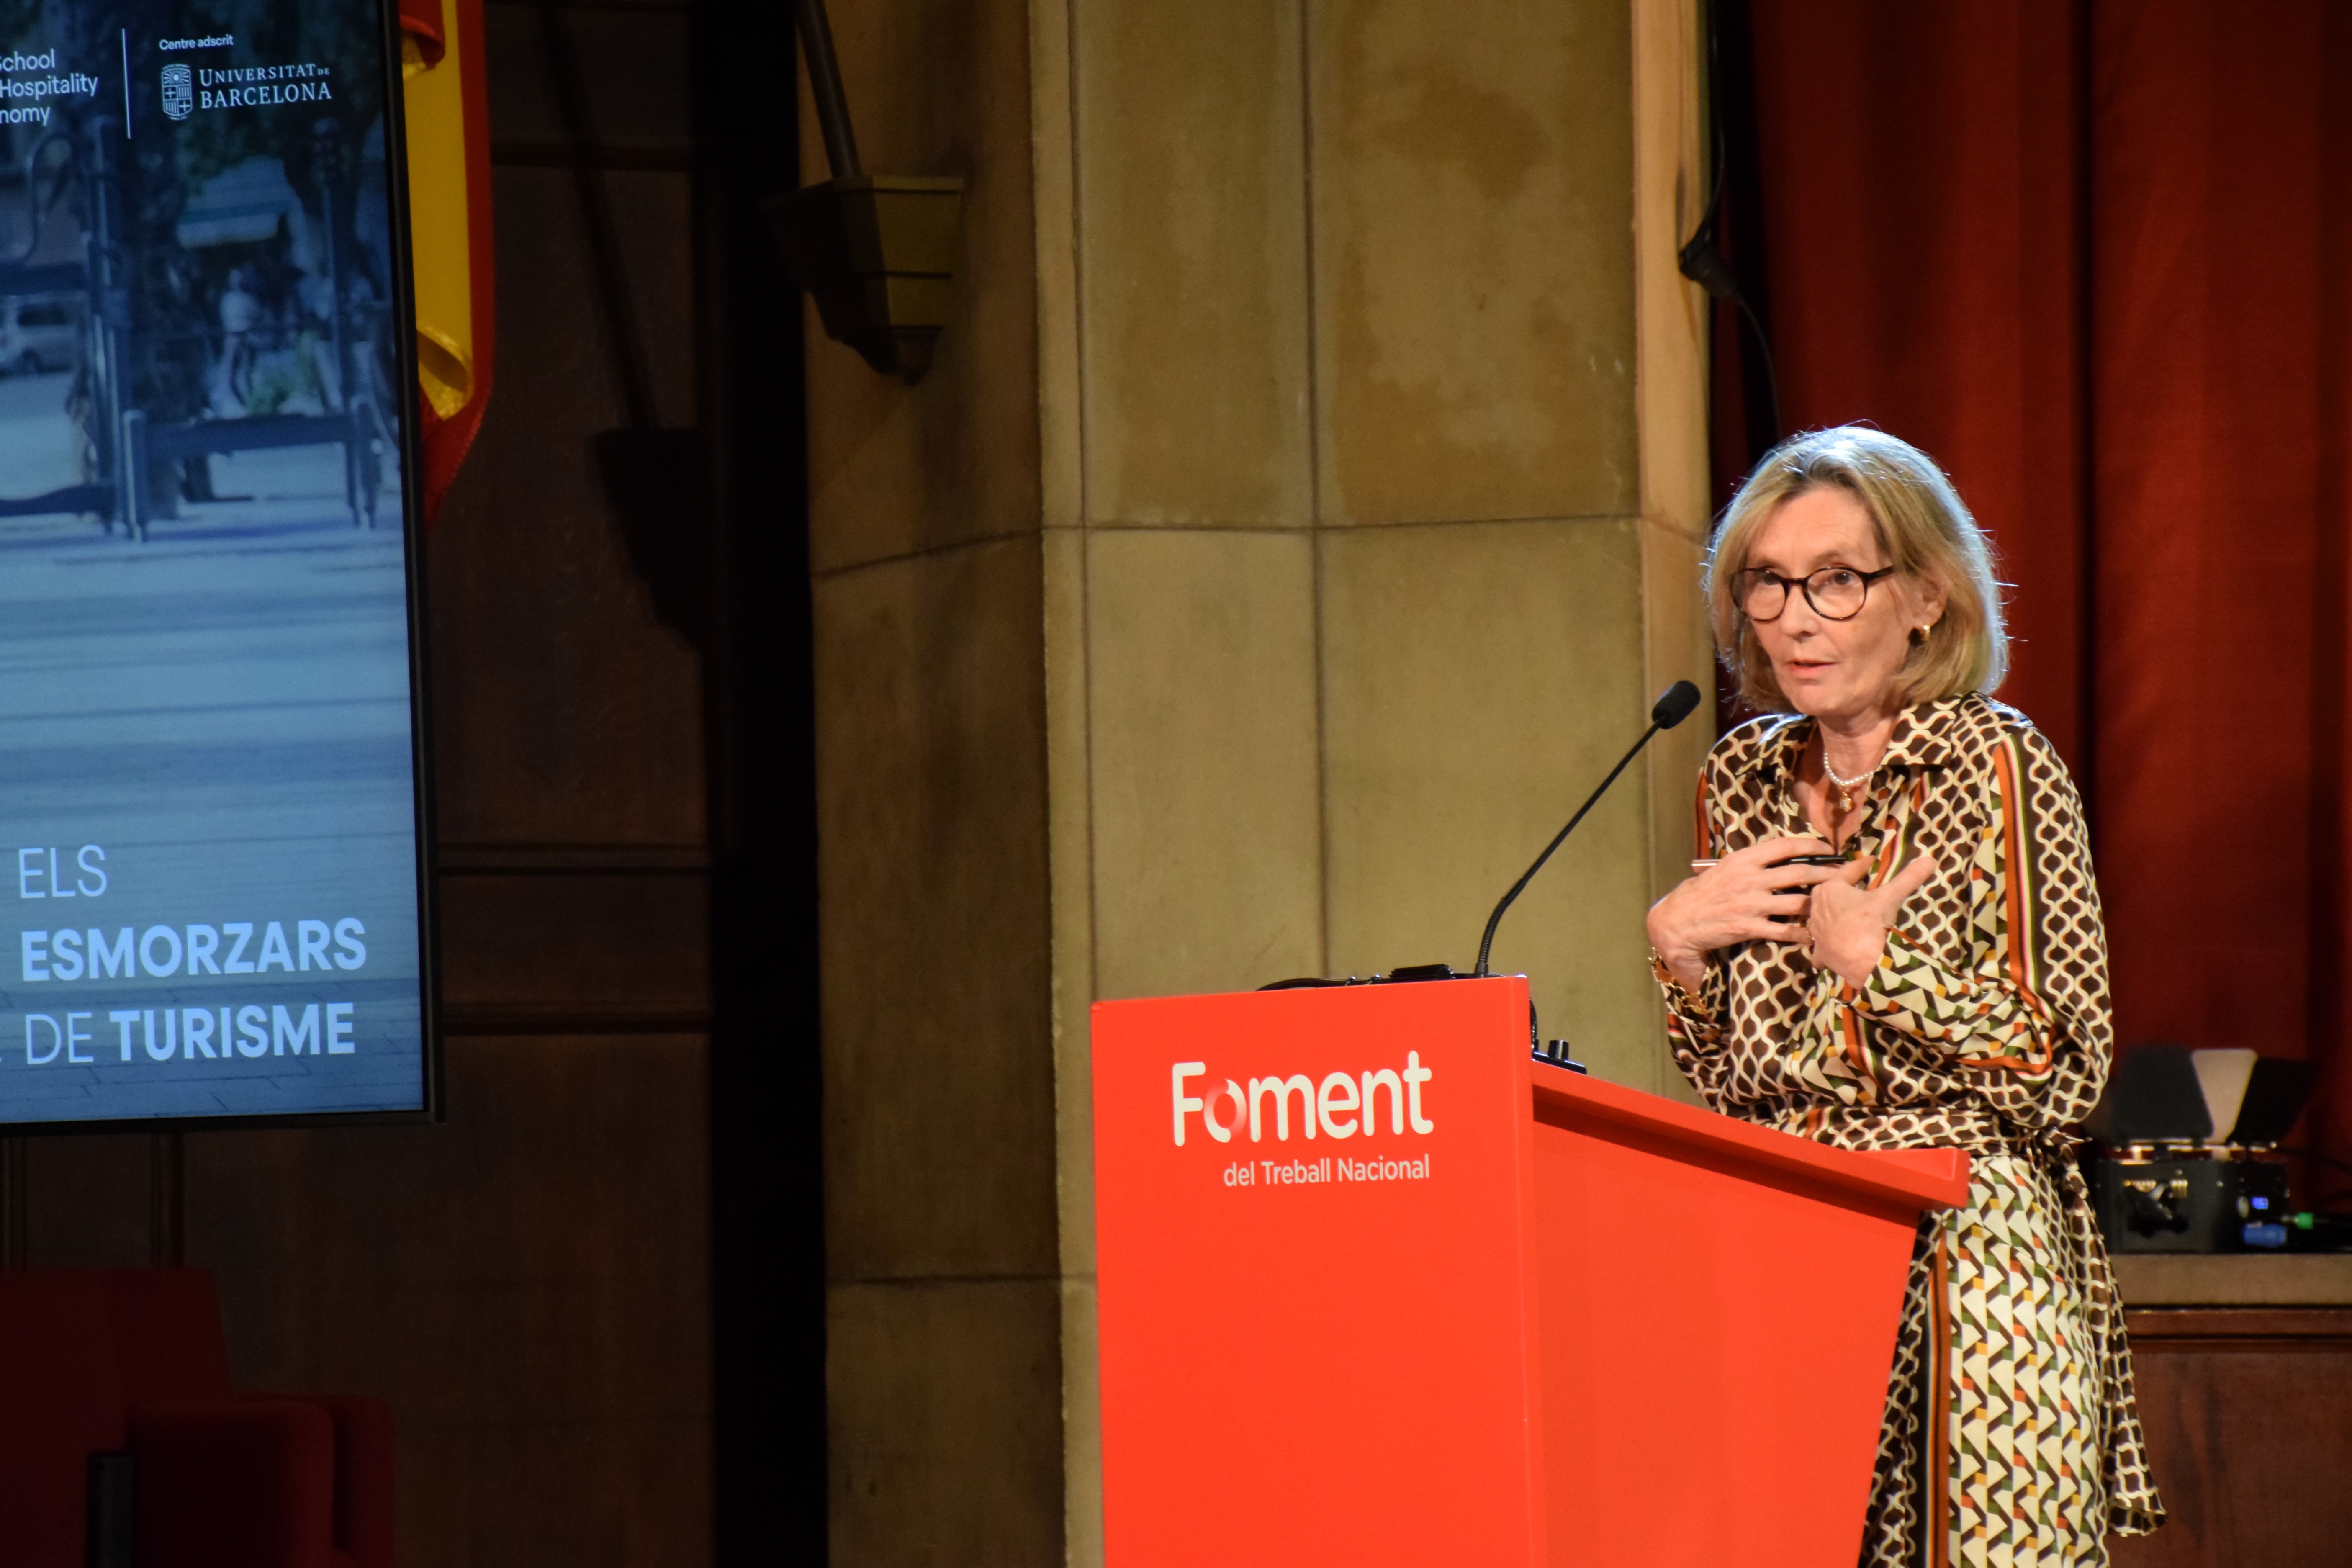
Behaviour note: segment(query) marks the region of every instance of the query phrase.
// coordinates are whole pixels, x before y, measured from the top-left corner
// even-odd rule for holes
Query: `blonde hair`
[[[1919,448],[1872,427],[1846,425],[1794,437],[1764,457],[1727,508],[1708,558],[1704,583],[1718,653],[1748,705],[1763,711],[1790,710],[1749,620],[1734,602],[1734,584],[1758,533],[1784,502],[1812,489],[1836,485],[1854,496],[1870,517],[1877,538],[1895,568],[1906,578],[1937,583],[1947,593],[1946,609],[1924,638],[1916,637],[1895,683],[1897,710],[1971,691],[1992,692],[2008,672],[2008,647],[1990,543],[1940,468]]]

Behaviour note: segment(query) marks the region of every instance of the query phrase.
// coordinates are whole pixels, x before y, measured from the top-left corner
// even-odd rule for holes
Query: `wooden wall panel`
[[[826,1500],[805,524],[799,299],[781,275],[757,200],[797,183],[796,124],[789,108],[790,16],[746,0],[491,0],[487,16],[499,252],[499,366],[488,416],[426,549],[447,1062],[447,1123],[0,1140],[0,1257],[16,1264],[126,1267],[182,1256],[219,1278],[236,1373],[246,1384],[375,1393],[399,1423],[402,1563],[612,1566],[822,1557]]]
[[[2345,1487],[2345,1456],[2352,1451],[2352,1309],[2182,1309],[2141,1310],[2129,1314],[2138,1394],[2153,1466],[2170,1519],[2151,1536],[2115,1540],[2111,1544],[2116,1568],[2338,1568],[2352,1557],[2352,1493]]]
[[[709,1017],[708,859],[698,846],[632,851],[628,847],[468,847],[444,852],[440,910],[444,1025],[453,1034],[567,1031],[701,1030]]]
[[[444,1126],[222,1132],[190,1139],[187,1176],[190,1258],[215,1269],[240,1387],[372,1393],[391,1402],[401,1429],[401,1558],[412,1564],[563,1563],[569,1568],[699,1560],[707,1554],[709,1394],[704,1051],[698,1036],[453,1038],[446,1052],[450,1115]]]
[[[657,619],[649,590],[633,570],[629,538],[606,500],[591,442],[627,419],[572,174],[530,167],[496,171],[499,246],[499,359],[495,391],[482,430],[428,546],[438,830],[444,845],[696,845],[704,838],[698,660],[682,636]],[[687,289],[688,178],[680,174],[605,174],[620,227],[669,237],[674,254],[652,279],[624,271],[631,293]],[[667,330],[639,340],[667,369],[653,384],[692,383],[692,338]]]
[[[177,1142],[141,1134],[27,1139],[5,1228],[22,1262],[136,1268],[174,1248],[216,1274],[240,1386],[373,1394],[390,1402],[399,1428],[399,1559],[412,1568],[600,1568],[708,1562],[713,1555],[711,1025],[704,670],[676,572],[703,543],[689,490],[650,517],[616,510],[598,454],[610,432],[692,425],[709,326],[698,316],[687,5],[488,6],[499,258],[498,366],[488,420],[425,549],[446,1039],[445,1125],[191,1131]],[[567,53],[588,124],[562,112]],[[176,1202],[158,1205],[158,1172],[180,1173]]]
[[[30,1138],[25,1140],[26,1213],[25,1262],[31,1267],[133,1268],[152,1261],[151,1135],[121,1134]]]

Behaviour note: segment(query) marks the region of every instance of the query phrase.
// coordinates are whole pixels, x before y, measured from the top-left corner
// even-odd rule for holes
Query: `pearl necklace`
[[[1822,764],[1825,776],[1836,789],[1838,819],[1842,819],[1852,810],[1852,795],[1875,775],[1876,764],[1870,770],[1849,780],[1839,775],[1828,762],[1826,744],[1824,741],[1822,755]]]

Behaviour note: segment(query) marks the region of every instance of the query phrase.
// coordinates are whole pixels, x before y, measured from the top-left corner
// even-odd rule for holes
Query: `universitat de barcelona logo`
[[[187,64],[166,64],[161,71],[161,97],[163,112],[173,121],[187,120],[194,106],[194,79],[192,69]]]

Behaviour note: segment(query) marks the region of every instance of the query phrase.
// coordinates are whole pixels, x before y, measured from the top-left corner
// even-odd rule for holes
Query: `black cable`
[[[1714,162],[1708,198],[1701,220],[1678,252],[1678,272],[1700,285],[1717,300],[1733,303],[1741,313],[1759,355],[1763,368],[1773,444],[1778,444],[1786,428],[1781,420],[1776,363],[1769,337],[1759,314],[1715,239],[1729,163],[1719,98],[1721,71],[1717,45],[1717,31],[1711,14],[1708,20],[1709,99],[1712,118]]]
[[[856,178],[863,173],[824,0],[797,0],[795,10],[798,30],[832,177],[837,180]]]
[[[1762,324],[1744,294],[1735,294],[1735,302],[1746,320],[1761,358],[1767,382],[1771,426],[1777,445],[1786,428],[1781,420],[1776,365],[1770,344]]]

